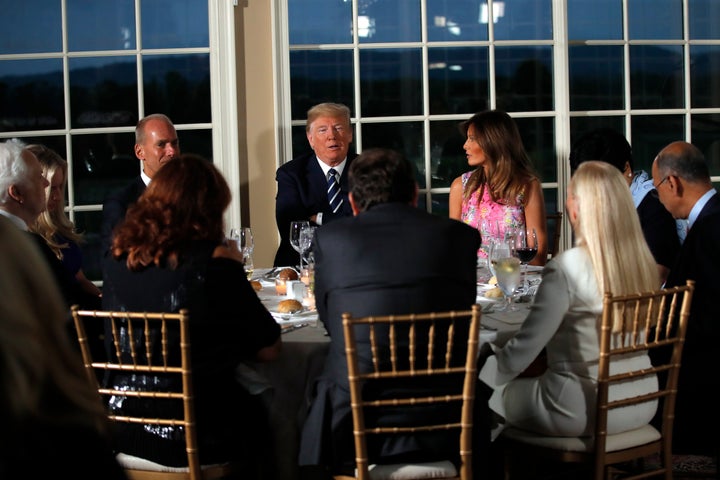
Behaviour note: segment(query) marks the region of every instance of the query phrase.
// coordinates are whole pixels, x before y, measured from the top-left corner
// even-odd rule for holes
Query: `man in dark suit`
[[[349,199],[354,216],[338,220],[317,230],[315,242],[315,296],[319,317],[329,333],[331,345],[302,434],[299,462],[301,466],[325,465],[332,474],[354,468],[354,453],[347,369],[341,314],[346,311],[358,316],[469,309],[476,299],[476,254],[481,242],[478,231],[459,221],[430,214],[416,207],[418,189],[411,164],[399,153],[384,149],[372,149],[364,152],[354,160],[349,173]],[[445,432],[440,434],[408,436],[394,442],[388,441],[376,446],[385,459],[430,461],[457,451],[457,432]],[[361,364],[367,364],[370,353],[367,343],[358,347]]]
[[[290,246],[289,235],[290,223],[295,220],[307,220],[318,225],[322,225],[352,214],[347,195],[347,170],[356,154],[347,154],[353,137],[349,108],[344,105],[333,103],[322,103],[311,108],[307,113],[306,133],[312,152],[299,156],[279,167],[276,173],[277,188],[276,203],[276,221],[281,240],[274,261],[274,266],[295,265],[299,262],[299,254]],[[339,179],[338,207],[333,209],[328,198],[328,179],[331,169],[334,169]]]
[[[112,242],[112,235],[114,227],[124,219],[127,208],[134,203],[143,192],[157,170],[164,164],[180,156],[180,148],[177,133],[172,122],[166,115],[157,113],[146,116],[136,124],[135,134],[136,142],[134,148],[135,154],[143,163],[143,168],[140,175],[125,187],[112,193],[106,197],[103,206],[101,232],[101,245],[104,253],[108,251]]]
[[[716,455],[720,452],[718,432],[720,425],[720,412],[717,408],[715,392],[720,388],[720,376],[715,370],[720,363],[718,348],[720,341],[720,248],[720,199],[711,182],[708,166],[701,151],[691,144],[680,141],[670,144],[661,150],[652,164],[652,176],[661,202],[674,217],[688,220],[689,229],[676,262],[670,272],[665,286],[684,285],[687,279],[696,280],[682,359],[675,413],[673,440],[673,453]]]

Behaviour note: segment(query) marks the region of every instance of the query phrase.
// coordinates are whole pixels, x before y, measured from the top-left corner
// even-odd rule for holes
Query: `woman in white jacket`
[[[613,166],[603,162],[591,161],[581,164],[568,185],[566,208],[576,238],[575,247],[553,258],[544,268],[543,277],[529,315],[515,335],[501,349],[493,346],[494,354],[488,358],[480,372],[480,379],[494,390],[490,400],[490,408],[502,418],[500,426],[509,425],[550,436],[584,436],[592,433],[596,394],[599,347],[599,327],[604,291],[617,295],[659,289],[660,281],[655,261],[645,241],[630,193],[621,173]],[[610,434],[633,429],[650,422],[655,412],[656,402],[649,402],[640,406],[621,409],[610,414],[608,426]],[[628,382],[610,392],[611,398],[621,398],[658,389],[655,377]],[[649,356],[636,353],[611,366],[612,371],[622,371],[631,366],[650,365]],[[528,369],[543,352],[546,358],[546,367],[538,376],[530,376]]]

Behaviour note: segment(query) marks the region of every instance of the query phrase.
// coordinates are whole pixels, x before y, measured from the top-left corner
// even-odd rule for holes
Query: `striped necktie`
[[[331,209],[333,213],[337,213],[341,206],[343,202],[343,200],[340,195],[340,190],[338,181],[337,176],[337,172],[335,169],[331,168],[328,173],[327,189],[327,193],[328,199]]]

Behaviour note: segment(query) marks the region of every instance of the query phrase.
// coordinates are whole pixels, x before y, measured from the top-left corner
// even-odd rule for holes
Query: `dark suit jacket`
[[[321,212],[323,225],[343,217],[353,215],[348,199],[348,177],[349,167],[352,161],[357,155],[349,152],[340,180],[340,193],[343,199],[343,204],[339,212],[332,214],[327,197],[327,180],[320,166],[314,152],[309,152],[294,159],[278,168],[276,175],[277,186],[276,203],[276,223],[281,237],[281,241],[274,260],[274,266],[298,265],[299,261],[299,254],[292,247],[289,242],[289,231],[290,223],[294,220],[307,220],[311,216]]]
[[[648,192],[638,206],[637,211],[645,239],[657,263],[671,269],[673,265],[680,249],[680,243],[677,235],[675,219],[672,216],[665,208],[660,201],[656,190],[654,189]]]
[[[324,369],[316,385],[316,393],[301,437],[300,465],[331,465],[335,472],[353,463],[354,453],[347,373],[341,317],[342,312],[351,312],[354,316],[435,311],[470,308],[476,297],[476,254],[480,244],[479,231],[458,221],[434,215],[408,205],[393,203],[376,206],[358,216],[342,219],[321,227],[317,231],[315,251],[316,260],[315,293],[319,316],[329,332],[331,343]],[[457,441],[447,442],[447,437],[432,435],[423,438],[417,435],[394,443],[385,443],[380,447],[383,456],[419,454],[426,462],[434,455],[442,456],[446,446],[457,455]],[[362,368],[369,360],[369,346],[361,343],[358,347]]]
[[[720,343],[720,266],[720,194],[715,194],[707,203],[689,231],[680,251],[677,261],[669,273],[666,286],[684,285],[687,279],[696,280],[682,360],[676,406],[673,439],[673,453],[717,454],[720,444],[717,432],[720,427],[720,412],[717,408],[715,392],[720,388],[720,375],[715,371],[720,363],[718,348]]]
[[[112,241],[113,230],[125,217],[126,212],[129,206],[137,201],[138,197],[144,192],[146,186],[141,177],[139,176],[129,184],[121,189],[115,191],[108,195],[103,203],[101,233],[101,242],[102,252],[106,253],[110,248]]]

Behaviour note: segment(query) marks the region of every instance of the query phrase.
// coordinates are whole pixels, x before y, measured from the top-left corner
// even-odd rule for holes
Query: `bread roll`
[[[485,297],[492,298],[501,298],[504,296],[502,291],[500,288],[496,287],[492,289],[491,289],[486,292],[485,293]]]
[[[256,292],[261,290],[262,288],[262,284],[257,280],[252,280],[250,281],[251,285]]]
[[[278,312],[283,313],[294,313],[302,310],[303,308],[302,304],[298,300],[292,299],[287,299],[279,302],[278,307]]]
[[[287,267],[285,268],[284,268],[277,274],[277,278],[284,280],[298,280],[299,278],[298,272],[293,269],[294,268]]]

